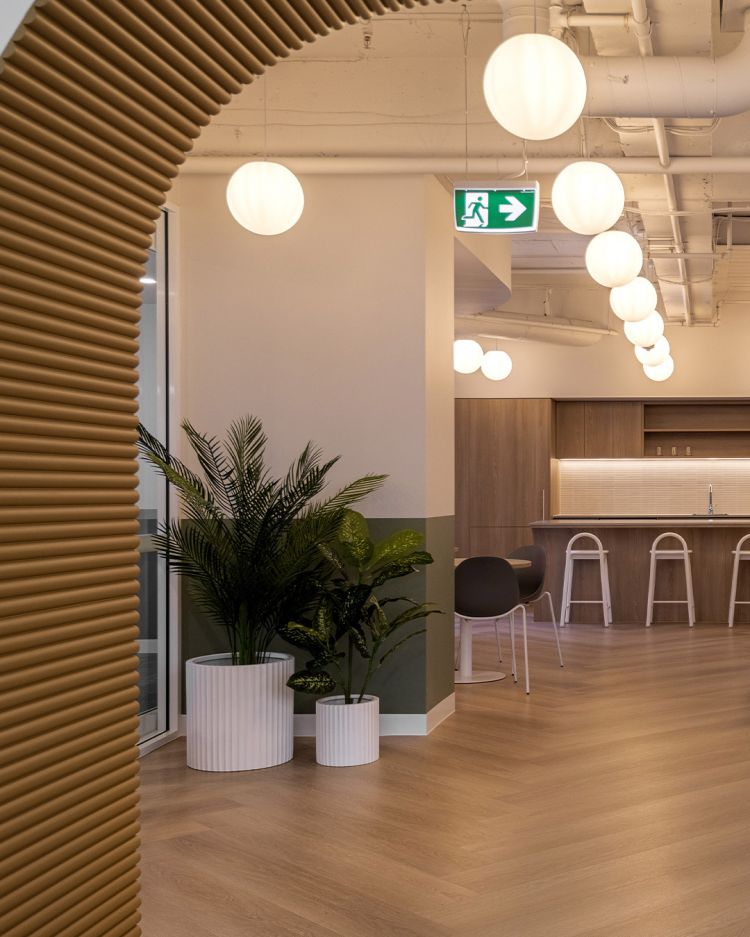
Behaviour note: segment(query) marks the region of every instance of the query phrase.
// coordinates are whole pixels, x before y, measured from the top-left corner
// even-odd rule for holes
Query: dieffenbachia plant
[[[381,588],[389,581],[412,574],[422,567],[433,562],[432,556],[421,549],[423,538],[416,530],[400,530],[377,542],[371,540],[366,519],[355,511],[347,510],[331,543],[321,546],[321,551],[335,570],[323,590],[316,608],[310,617],[289,622],[278,629],[281,636],[291,644],[307,651],[311,655],[305,667],[294,674],[287,684],[295,690],[320,695],[340,689],[347,704],[361,702],[375,673],[404,643],[427,629],[420,628],[401,636],[404,627],[439,611],[427,603],[419,603],[405,596],[381,596]],[[365,669],[354,667],[355,655],[366,661]]]

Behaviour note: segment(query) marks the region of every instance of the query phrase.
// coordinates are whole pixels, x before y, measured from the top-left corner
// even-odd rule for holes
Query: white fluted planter
[[[350,766],[367,764],[379,759],[379,697],[365,696],[361,703],[345,704],[343,695],[320,699],[316,704],[316,760],[319,764],[329,766]]]
[[[291,655],[270,653],[268,663],[232,666],[230,654],[210,655],[189,660],[186,664],[187,716],[187,765],[192,768],[207,771],[242,771],[269,767],[289,761],[293,755],[293,691],[285,685],[294,671],[294,659]]]

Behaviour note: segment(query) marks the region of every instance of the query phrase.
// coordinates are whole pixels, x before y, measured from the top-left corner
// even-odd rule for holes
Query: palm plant
[[[198,605],[227,631],[233,664],[261,664],[281,623],[305,614],[315,601],[331,568],[322,548],[334,538],[348,507],[378,488],[386,476],[366,475],[341,489],[331,497],[315,500],[327,483],[327,475],[339,457],[322,462],[320,450],[308,444],[282,479],[272,478],[265,461],[267,438],[259,418],[245,417],[231,423],[225,443],[196,431],[188,420],[181,424],[204,476],[200,477],[175,457],[141,425],[139,429],[139,450],[177,490],[184,518],[162,526],[153,539],[157,550],[174,570],[186,578]]]
[[[396,532],[376,543],[371,539],[366,519],[356,511],[346,510],[333,542],[324,544],[320,548],[336,571],[325,586],[314,612],[304,620],[291,620],[280,627],[280,635],[290,643],[309,652],[311,656],[304,669],[297,671],[287,683],[293,689],[319,695],[341,689],[346,704],[361,702],[375,673],[405,643],[426,630],[422,627],[391,643],[409,623],[439,612],[428,603],[419,603],[405,596],[383,596],[378,594],[381,588],[391,580],[409,575],[420,567],[434,562],[431,554],[420,549],[423,538],[420,533],[407,529]],[[363,674],[356,675],[354,665],[355,653],[366,661]]]

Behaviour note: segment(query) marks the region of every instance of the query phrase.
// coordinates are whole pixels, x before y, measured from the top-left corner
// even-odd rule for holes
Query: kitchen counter
[[[543,521],[536,521],[531,524],[531,528],[554,528],[558,527],[582,529],[609,527],[655,528],[714,527],[750,527],[750,516],[723,516],[718,514],[713,516],[703,515],[675,515],[632,517],[561,517]]]
[[[750,533],[750,517],[734,516],[700,516],[672,515],[660,517],[562,517],[532,523],[534,542],[544,546],[548,555],[547,587],[551,590],[556,609],[560,608],[566,544],[576,533],[588,531],[596,533],[607,551],[614,623],[645,623],[651,543],[661,533],[674,530],[684,538],[692,552],[691,557],[696,608],[696,623],[727,623],[733,552],[740,537]],[[656,599],[682,599],[686,595],[682,563],[662,561],[659,565],[656,589]],[[576,562],[573,594],[575,598],[598,599],[600,595],[597,562]],[[686,605],[655,605],[655,626],[662,622],[684,622],[687,629]],[[581,623],[601,623],[601,607],[593,605],[572,605],[571,621]],[[750,601],[750,564],[740,564],[738,600]],[[750,621],[750,606],[739,605],[736,617],[737,624]]]

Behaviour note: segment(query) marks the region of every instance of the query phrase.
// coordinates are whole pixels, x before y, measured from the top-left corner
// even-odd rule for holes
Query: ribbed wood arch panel
[[[409,0],[38,0],[5,55],[0,74],[0,537],[0,878],[0,932],[6,937],[122,937],[139,934],[137,728],[137,528],[135,434],[140,277],[158,212],[173,179],[199,131],[241,87],[292,50],[359,19],[418,4]]]

